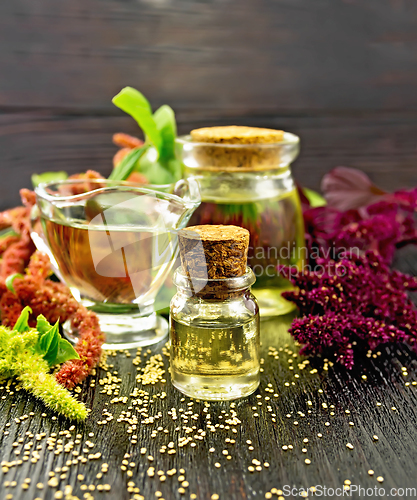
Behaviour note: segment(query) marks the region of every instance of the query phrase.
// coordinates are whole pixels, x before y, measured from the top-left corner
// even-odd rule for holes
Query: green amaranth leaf
[[[302,188],[302,190],[304,194],[308,200],[312,208],[319,207],[327,205],[327,203],[323,196],[322,196],[317,192],[307,188]]]
[[[60,364],[72,359],[80,359],[79,354],[75,350],[71,343],[61,337],[59,341],[58,351],[55,359],[52,365]]]
[[[0,231],[0,239],[3,239],[7,237],[14,236],[20,236],[11,228],[6,228]]]
[[[143,131],[146,137],[155,147],[159,154],[161,149],[162,141],[161,136],[154,119],[151,107],[147,99],[137,90],[131,87],[124,87],[112,100],[113,104],[114,104],[135,119]]]
[[[167,168],[166,164],[161,163],[160,161],[154,160],[145,155],[139,163],[139,170],[147,179],[150,184],[154,184],[158,185],[167,184],[173,183],[175,180],[169,169]]]
[[[173,175],[174,181],[175,182],[179,181],[182,177],[182,165],[180,161],[176,158],[175,157],[166,162],[166,164],[168,169],[171,173]]]
[[[136,148],[129,152],[122,160],[113,170],[108,179],[121,181],[126,180],[136,167],[137,163],[147,150],[150,146],[146,145],[139,148]]]
[[[31,178],[34,189],[37,186],[42,183],[46,183],[56,181],[56,182],[60,181],[65,180],[68,178],[68,174],[64,171],[60,171],[56,172],[44,172],[40,174],[33,174]]]
[[[15,290],[13,284],[14,280],[17,278],[23,278],[23,275],[19,273],[15,273],[15,274],[8,276],[5,281],[5,284],[8,290],[15,294]]]
[[[175,157],[175,140],[177,133],[175,114],[171,107],[167,105],[163,105],[153,115],[154,120],[161,137],[161,147],[159,151],[159,158],[161,162],[168,160]]]
[[[0,379],[9,379],[16,377],[21,383],[24,389],[29,391],[38,398],[42,400],[45,405],[69,418],[76,420],[84,420],[87,416],[87,410],[84,404],[72,397],[71,393],[61,386],[50,372],[50,365],[37,350],[40,333],[34,328],[26,329],[30,308],[26,307],[22,312],[17,322],[14,331],[0,324]],[[38,324],[45,335],[48,322],[44,317],[38,317]],[[55,358],[67,360],[69,351],[63,340],[62,350],[64,355],[58,354]],[[61,340],[56,327],[56,332]]]
[[[182,176],[182,164],[175,156],[175,141],[177,133],[177,129],[174,112],[170,106],[164,104],[153,114],[149,103],[141,93],[130,87],[126,87],[113,99],[113,103],[134,118],[142,129],[147,139],[146,146],[153,146],[148,148],[134,161],[135,156],[132,152],[128,154],[113,171],[109,178],[116,180],[125,180],[134,170],[142,173],[147,179],[150,184],[170,184],[179,180]]]
[[[32,310],[29,306],[26,306],[22,311],[16,323],[13,328],[14,331],[21,333],[30,330],[28,323],[29,314],[33,311]]]
[[[51,367],[53,365],[57,356],[58,352],[59,345],[61,337],[59,333],[59,322],[57,321],[53,327],[47,332],[40,336],[38,346],[38,351],[48,363]]]
[[[52,327],[43,315],[39,315],[37,319],[37,329],[39,333],[39,339],[36,348],[36,350],[50,366],[63,363],[71,359],[80,359],[78,354],[73,347],[67,340],[62,338],[59,332],[59,324],[58,320]]]
[[[41,336],[48,332],[48,331],[52,329],[52,326],[42,314],[39,314],[37,318],[37,323],[36,328],[40,335]]]

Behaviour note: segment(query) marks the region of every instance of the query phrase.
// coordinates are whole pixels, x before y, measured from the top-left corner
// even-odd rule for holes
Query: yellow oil
[[[188,396],[208,400],[228,400],[246,396],[255,391],[259,384],[259,315],[249,317],[246,321],[235,322],[229,317],[206,323],[197,320],[195,324],[190,324],[171,317],[171,346],[170,357],[172,384]]]

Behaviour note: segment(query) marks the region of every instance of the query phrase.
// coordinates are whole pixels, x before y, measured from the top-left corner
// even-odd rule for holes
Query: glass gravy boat
[[[77,300],[98,314],[102,331],[106,334],[106,349],[123,349],[150,345],[163,339],[168,333],[168,322],[154,311],[155,297],[168,277],[178,253],[177,231],[185,226],[201,201],[196,181],[181,180],[176,185],[154,186],[140,186],[131,183],[102,179],[84,180],[75,179],[41,184],[36,188],[37,206],[32,218],[32,237],[38,250],[47,253],[57,276],[67,285]],[[77,334],[64,326],[66,334],[75,341]]]

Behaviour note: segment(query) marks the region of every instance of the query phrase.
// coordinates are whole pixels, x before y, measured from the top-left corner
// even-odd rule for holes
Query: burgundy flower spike
[[[334,357],[336,361],[351,369],[358,353],[376,349],[380,345],[385,343],[408,342],[417,352],[417,311],[406,293],[417,290],[417,279],[389,269],[397,247],[417,242],[417,189],[387,193],[375,186],[366,175],[358,170],[344,167],[337,167],[323,177],[322,190],[329,205],[315,208],[309,207],[304,199],[303,209],[309,255],[309,271],[282,267],[279,272],[299,288],[294,291],[283,293],[284,297],[293,302],[299,307],[300,317],[293,321],[290,331],[293,336],[302,346],[301,353],[309,355],[321,354]]]
[[[314,354],[333,355],[338,362],[350,369],[354,366],[355,353],[376,349],[381,344],[389,342],[407,342],[417,351],[417,311],[408,297],[407,292],[417,290],[417,279],[390,269],[381,257],[375,252],[368,252],[363,256],[342,259],[338,262],[321,260],[322,272],[297,271],[293,268],[281,268],[280,273],[297,286],[299,290],[283,293],[285,298],[295,303],[299,307],[302,317],[293,321],[290,332],[297,341],[302,345],[301,354]]]
[[[295,303],[299,308],[302,317],[293,321],[290,332],[297,341],[302,345],[301,354],[314,354],[333,355],[337,361],[349,369],[353,367],[356,353],[373,350],[383,343],[407,342],[417,351],[417,311],[408,297],[407,291],[417,291],[417,279],[389,268],[382,257],[375,252],[368,252],[364,255],[341,258],[340,262],[320,260],[321,271],[298,271],[294,268],[281,267],[279,272],[299,288],[283,294],[286,299]]]
[[[360,253],[370,250],[376,250],[387,263],[391,262],[397,247],[410,243],[417,243],[417,227],[416,223],[417,201],[417,188],[409,191],[398,191],[392,194],[386,193],[373,185],[366,175],[358,170],[345,167],[338,167],[324,176],[322,183],[322,187],[328,206],[313,208],[305,207],[304,216],[307,240],[311,256],[318,255],[323,258],[338,258],[339,254],[353,249]]]

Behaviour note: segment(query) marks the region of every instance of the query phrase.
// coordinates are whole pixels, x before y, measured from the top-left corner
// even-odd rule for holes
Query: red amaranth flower
[[[76,348],[81,360],[71,360],[65,363],[56,375],[57,381],[67,388],[71,389],[82,380],[84,380],[99,361],[101,354],[101,347],[104,341],[104,337],[100,330],[98,318],[96,314],[87,310],[83,305],[79,307],[72,319],[72,327],[77,327],[79,338]]]
[[[78,303],[64,284],[53,281],[47,278],[51,274],[49,258],[46,254],[35,252],[31,257],[27,271],[23,278],[16,278],[13,283],[15,292],[10,291],[4,286],[4,282],[0,283],[0,309],[2,324],[9,326],[13,326],[25,306],[30,306],[32,310],[30,323],[33,327],[36,323],[35,318],[40,314],[44,315],[50,323],[54,323],[58,320],[62,323],[70,319],[72,327],[77,330],[80,338],[75,348],[80,356],[80,360],[71,360],[64,364],[56,375],[57,380],[65,387],[71,388],[86,378],[93,368],[99,361],[104,337],[100,329],[97,315]]]
[[[16,236],[10,236],[3,239],[1,243],[1,249],[2,257],[0,265],[0,278],[5,279],[10,275],[17,273],[22,273],[28,264],[30,257],[36,249],[30,237],[30,212],[34,199],[31,191],[25,189],[20,191],[25,206],[12,209],[0,213],[0,229],[11,228],[16,234]]]
[[[72,360],[64,364],[56,375],[58,381],[67,388],[71,388],[86,378],[94,366],[98,363],[101,353],[101,347],[104,341],[104,336],[101,332],[96,314],[88,310],[77,302],[66,285],[47,279],[52,274],[48,256],[36,251],[30,236],[30,212],[36,201],[35,193],[24,188],[20,192],[24,206],[16,208],[0,213],[0,229],[11,227],[18,235],[2,240],[0,247],[2,258],[0,266],[0,311],[2,325],[13,326],[16,322],[23,308],[27,305],[32,308],[31,326],[35,326],[36,322],[35,318],[40,314],[44,315],[50,323],[54,323],[58,320],[62,323],[70,319],[72,327],[77,329],[80,339],[75,348],[80,356],[80,360]],[[5,285],[5,278],[16,273],[24,274],[24,278],[15,278],[13,284],[15,292],[8,290]],[[100,174],[91,171],[76,177],[85,182],[94,179],[101,178]]]

